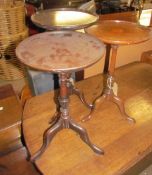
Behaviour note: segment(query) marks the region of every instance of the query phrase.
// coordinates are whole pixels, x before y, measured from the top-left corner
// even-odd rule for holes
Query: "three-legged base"
[[[93,109],[93,104],[89,104],[86,100],[84,96],[84,93],[79,90],[79,89],[75,87],[73,81],[72,83],[71,78],[69,78],[67,84],[67,86],[69,91],[69,95],[75,94],[86,107],[90,109]]]
[[[58,132],[63,129],[65,128],[69,128],[73,130],[78,133],[80,137],[94,152],[98,154],[104,154],[104,151],[95,145],[91,143],[91,142],[87,133],[86,129],[82,127],[75,122],[71,119],[63,119],[61,116],[60,118],[55,125],[54,125],[50,127],[44,132],[43,139],[43,144],[39,150],[32,156],[30,160],[33,162],[41,156],[44,152],[53,138],[57,133]]]
[[[69,96],[70,94],[68,92],[69,89],[67,85],[68,83],[68,73],[64,73],[64,72],[59,74],[60,86],[60,95],[58,99],[59,101],[60,106],[60,110],[57,116],[58,116],[58,120],[45,131],[43,137],[43,143],[40,149],[31,157],[31,161],[34,161],[40,157],[44,152],[55,135],[61,130],[65,128],[68,128],[73,130],[78,133],[80,137],[95,153],[100,154],[104,154],[103,150],[97,147],[96,145],[92,144],[87,133],[86,129],[85,129],[73,121],[70,116],[69,111]]]
[[[135,123],[135,119],[131,117],[128,115],[127,114],[125,111],[124,102],[116,95],[115,94],[113,88],[114,81],[114,77],[110,75],[108,75],[105,88],[104,89],[101,95],[96,98],[93,103],[93,106],[95,106],[95,103],[98,102],[106,100],[113,102],[117,105],[122,115],[123,117],[124,115],[124,118],[131,122]],[[94,112],[95,107],[93,107],[90,112],[89,115],[88,115],[82,119],[83,122],[88,120],[92,117],[92,113]]]

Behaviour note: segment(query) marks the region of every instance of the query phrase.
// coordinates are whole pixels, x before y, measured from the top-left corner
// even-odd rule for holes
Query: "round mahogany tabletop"
[[[48,30],[76,30],[83,29],[87,27],[92,25],[98,21],[99,17],[98,15],[94,14],[84,11],[78,9],[64,8],[59,8],[55,9],[51,9],[43,10],[39,11],[32,15],[31,20],[38,26],[44,28]]]
[[[68,71],[79,70],[90,66],[95,63],[99,60],[101,59],[105,52],[105,45],[98,39],[88,34],[72,31],[55,31],[53,32],[46,32],[39,34],[34,35],[26,39],[19,44],[16,49],[16,54],[19,60],[28,66],[39,70],[54,72]]]
[[[86,32],[95,36],[98,38],[99,38],[104,42],[110,44],[123,44],[121,45],[128,44],[134,44],[143,42],[151,38],[152,36],[152,32],[150,28],[140,25],[136,23],[124,21],[116,20],[104,20],[102,21],[96,25],[94,25],[86,29]]]

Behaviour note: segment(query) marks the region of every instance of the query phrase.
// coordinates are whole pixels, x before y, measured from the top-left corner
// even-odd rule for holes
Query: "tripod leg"
[[[104,151],[95,145],[91,143],[91,142],[87,133],[86,129],[75,123],[74,121],[70,120],[69,125],[70,128],[79,134],[81,139],[87,144],[89,145],[89,146],[95,153],[100,154],[104,154]]]
[[[104,94],[99,95],[101,96],[96,97],[94,101],[93,102],[93,107],[91,109],[90,113],[86,116],[82,118],[82,122],[85,122],[91,119],[92,115],[93,111],[94,113],[95,108],[95,104],[99,102],[99,101],[102,102],[103,102],[106,97],[106,95]]]
[[[126,119],[134,123],[136,122],[134,118],[131,117],[126,114],[124,104],[122,100],[117,96],[115,96],[114,94],[110,96],[111,101],[115,103],[118,107],[119,108],[122,115],[125,116]]]
[[[61,113],[57,111],[56,111],[52,118],[49,120],[49,125],[50,123],[52,127],[55,123],[57,123],[60,117]]]
[[[44,132],[43,139],[43,144],[39,150],[29,159],[33,162],[41,156],[44,152],[48,146],[50,142],[51,142],[53,138],[57,133],[59,131],[63,128],[63,121],[60,119],[55,125],[50,127]]]
[[[87,108],[92,109],[94,107],[93,104],[88,104],[85,99],[84,94],[83,92],[79,92],[81,91],[79,90],[73,86],[72,89],[73,94],[77,95],[81,101]]]

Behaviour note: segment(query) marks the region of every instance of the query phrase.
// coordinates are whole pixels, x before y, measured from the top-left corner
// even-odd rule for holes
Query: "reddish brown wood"
[[[134,44],[140,43],[148,40],[152,37],[152,33],[151,29],[140,25],[136,23],[126,21],[116,20],[101,20],[97,25],[93,25],[93,26],[86,29],[87,32],[95,36],[100,39],[107,44],[123,45]]]
[[[112,45],[111,47],[112,51],[111,49],[111,55],[108,71],[109,69],[109,74],[113,76],[114,76],[115,68],[116,63],[117,53],[118,46],[116,45]]]
[[[46,32],[36,35],[30,37],[21,42],[16,49],[16,52],[17,56],[22,63],[29,66],[39,70],[59,73],[60,72],[64,71],[69,72],[81,70],[94,64],[98,61],[104,56],[105,50],[104,44],[102,42],[91,36],[80,32],[68,31],[54,31],[52,32]]]
[[[89,34],[91,34],[95,36],[101,40],[106,44],[111,45],[111,57],[107,58],[109,64],[107,70],[104,69],[107,74],[106,83],[102,93],[99,97],[95,99],[94,103],[100,99],[103,101],[103,99],[114,102],[118,107],[122,115],[123,116],[130,121],[135,122],[135,120],[131,117],[126,114],[123,100],[118,97],[118,92],[117,94],[118,89],[118,85],[117,85],[114,77],[115,67],[117,55],[117,50],[120,44],[121,45],[127,45],[140,43],[148,40],[152,37],[152,33],[151,29],[148,28],[140,25],[136,23],[126,21],[116,20],[104,20],[99,22],[100,23],[91,27],[86,30]],[[90,119],[94,110],[94,108],[92,108],[90,114],[83,119],[83,121]]]
[[[7,84],[9,85],[1,86],[0,89],[0,100],[6,98],[10,96],[14,96],[15,94],[12,86],[10,85],[12,84]]]
[[[120,20],[132,22],[138,23],[139,21],[139,15],[138,11],[127,11],[129,12],[118,13],[114,13],[102,15],[100,15],[99,21],[108,20]],[[152,26],[152,9],[147,9],[149,10],[148,14],[149,12],[151,15],[149,15],[150,19],[150,25],[149,23],[150,28]],[[146,10],[142,10],[142,12],[146,13]]]

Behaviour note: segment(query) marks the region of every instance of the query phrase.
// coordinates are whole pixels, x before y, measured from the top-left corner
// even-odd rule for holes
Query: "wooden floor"
[[[27,161],[28,154],[26,148],[24,147],[21,148],[8,154],[4,156],[0,157],[0,175],[40,175],[38,171],[36,171],[36,169],[31,162]]]
[[[119,175],[125,172],[146,156],[152,151],[152,71],[152,66],[144,63],[133,63],[120,68],[116,72],[116,79],[119,85],[119,96],[126,101],[125,102],[126,112],[136,120],[136,124],[131,124],[122,117],[116,105],[110,102],[103,102],[105,103],[98,102],[96,105],[96,109],[90,121],[83,123],[79,120],[89,112],[75,95],[71,96],[71,115],[74,120],[87,129],[89,135],[92,142],[104,149],[105,153],[104,157],[96,154],[84,143],[81,140],[75,132],[65,129],[58,133],[53,140],[46,151],[40,159],[36,161],[36,165],[44,175],[62,175],[66,174],[75,175],[79,174],[82,175],[86,174],[89,175]],[[55,112],[54,93],[49,93],[35,97],[28,101],[25,107],[23,126],[25,141],[31,155],[37,151],[41,147],[44,130],[49,127],[48,122]],[[91,102],[102,90],[102,85],[103,77],[99,75],[80,82],[76,85],[79,89],[83,90],[86,95],[86,99]]]

